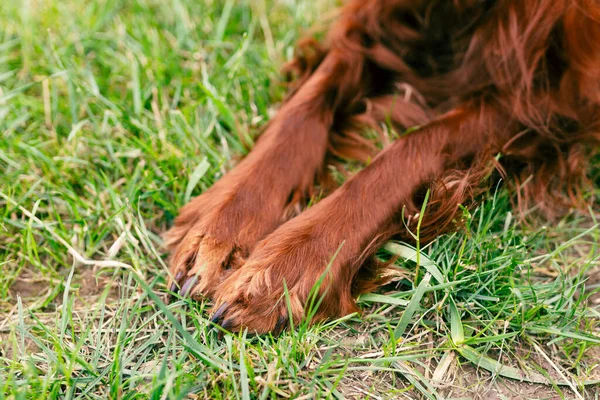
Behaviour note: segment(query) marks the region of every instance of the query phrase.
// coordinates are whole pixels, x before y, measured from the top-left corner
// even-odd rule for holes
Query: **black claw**
[[[177,291],[179,281],[181,278],[183,274],[181,271],[177,273],[173,282],[170,287],[170,291],[176,293]]]
[[[232,325],[233,327],[233,320],[231,319],[230,319],[223,321],[220,325],[224,330],[228,330]]]
[[[288,320],[286,316],[280,316],[278,319],[274,329],[273,332],[276,335],[278,335],[285,329],[287,321]]]
[[[211,319],[211,322],[217,324],[225,312],[227,308],[227,304],[226,302],[222,304],[213,315]]]
[[[185,297],[196,284],[198,280],[198,276],[194,275],[186,280],[181,287],[180,294],[180,295]]]

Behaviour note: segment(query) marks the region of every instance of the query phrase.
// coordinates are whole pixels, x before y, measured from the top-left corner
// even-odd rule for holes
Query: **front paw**
[[[237,331],[246,326],[250,332],[261,334],[269,332],[278,332],[284,329],[289,323],[290,316],[288,312],[286,296],[283,287],[272,286],[275,277],[269,268],[262,268],[258,266],[246,266],[230,276],[219,288],[216,296],[212,321],[219,324],[226,330]],[[297,323],[303,316],[303,302],[298,293],[294,291],[289,293],[292,315],[292,322]]]
[[[290,318],[295,325],[309,317],[311,322],[349,314],[357,310],[352,293],[352,281],[351,268],[341,259],[332,260],[337,248],[326,246],[333,242],[319,235],[313,235],[291,229],[286,233],[285,225],[260,243],[244,265],[232,274],[218,287],[215,297],[213,320],[227,330],[236,331],[247,327],[250,332],[261,334],[269,332],[278,333],[290,324]],[[316,307],[307,313],[307,303]]]
[[[170,277],[168,286],[172,292],[177,292],[182,296],[190,296],[197,299],[203,297],[212,297],[216,288],[230,273],[241,265],[250,248],[254,244],[248,236],[241,238],[239,232],[243,227],[242,221],[232,218],[232,214],[236,214],[236,204],[226,203],[226,198],[220,191],[214,189],[196,198],[181,209],[179,216],[175,219],[175,225],[165,234],[165,246],[173,253],[169,259]]]
[[[240,267],[243,261],[244,251],[233,244],[219,240],[202,231],[204,229],[194,228],[179,242],[170,261],[170,271],[173,278],[169,282],[170,290],[182,296],[189,296],[195,299],[206,297],[210,298],[215,294],[215,289],[231,271]]]

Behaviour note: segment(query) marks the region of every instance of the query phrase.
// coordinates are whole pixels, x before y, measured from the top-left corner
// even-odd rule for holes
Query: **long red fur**
[[[171,275],[184,294],[214,298],[217,310],[215,319],[231,330],[246,326],[257,333],[281,329],[288,315],[283,287],[288,291],[294,320],[305,317],[304,309],[311,287],[324,275],[321,292],[325,297],[314,320],[341,315],[356,310],[354,295],[378,285],[377,266],[371,257],[379,244],[395,236],[409,238],[403,220],[416,214],[427,188],[433,194],[421,230],[422,240],[429,240],[460,225],[459,205],[471,205],[489,186],[491,173],[495,168],[511,186],[520,209],[534,205],[552,217],[585,202],[587,164],[600,145],[600,5],[594,0],[358,0],[347,3],[323,44],[311,39],[302,41],[297,56],[285,69],[293,80],[289,96],[248,157],[209,190],[184,207],[167,237],[167,244],[172,250]],[[361,133],[368,128],[383,133],[391,125],[398,133],[418,125],[377,155],[368,166],[316,205],[296,215],[311,195],[315,183],[324,182],[330,165],[348,159],[370,160],[377,148]]]

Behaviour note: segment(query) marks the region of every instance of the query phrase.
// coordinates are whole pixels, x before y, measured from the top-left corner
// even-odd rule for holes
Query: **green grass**
[[[251,141],[269,119],[285,92],[279,82],[278,67],[292,55],[294,42],[316,20],[324,18],[335,1],[91,0],[26,0],[0,3],[0,399],[61,398],[207,398],[396,398],[487,397],[495,392],[506,398],[578,398],[600,396],[596,382],[600,377],[600,233],[598,208],[570,215],[552,226],[519,224],[512,215],[507,192],[495,189],[480,207],[466,214],[467,230],[443,237],[417,251],[406,244],[390,243],[380,252],[381,257],[401,256],[395,265],[396,283],[361,298],[362,313],[312,327],[303,325],[278,337],[220,334],[208,324],[208,305],[182,300],[167,305],[165,290],[166,269],[160,236],[186,201],[212,185],[248,149],[239,138]],[[510,378],[539,383],[533,388]]]

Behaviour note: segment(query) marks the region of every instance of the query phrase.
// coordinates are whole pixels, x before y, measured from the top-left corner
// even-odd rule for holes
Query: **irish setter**
[[[313,320],[339,316],[356,311],[355,296],[378,285],[378,264],[372,256],[379,245],[393,237],[409,238],[427,190],[431,194],[420,232],[423,242],[456,227],[460,222],[460,209],[489,186],[493,170],[512,184],[519,206],[535,205],[551,214],[580,203],[586,183],[586,164],[600,143],[600,2],[594,0],[353,0],[345,6],[322,46],[313,40],[301,42],[296,59],[287,67],[296,79],[293,89],[248,156],[207,191],[184,206],[165,240],[172,253],[170,260],[171,289],[181,295],[214,300],[213,320],[231,331],[245,327],[257,333],[281,330],[287,323],[289,301],[294,322],[302,319],[310,290],[321,278],[320,294],[324,297]],[[321,201],[299,213],[314,192],[315,184],[323,185],[330,162],[353,158],[368,160],[375,147],[361,134],[365,129],[405,131],[361,170]]]

